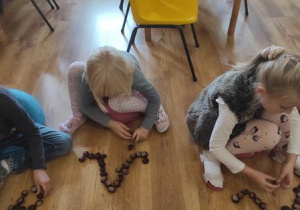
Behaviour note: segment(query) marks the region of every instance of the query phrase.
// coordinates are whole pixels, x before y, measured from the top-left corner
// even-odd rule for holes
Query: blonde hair
[[[260,54],[255,57],[248,63],[242,67],[237,68],[237,70],[245,70],[256,69],[257,75],[256,83],[264,86],[267,92],[267,97],[283,98],[291,94],[296,94],[297,97],[300,97],[300,56],[292,54],[283,53],[278,55],[275,59],[271,60],[263,58]]]
[[[84,76],[85,76],[95,99],[97,102],[99,107],[102,111],[107,112],[107,110],[104,105],[103,97],[110,97],[115,96],[119,94],[124,94],[130,96],[132,89],[133,73],[135,69],[135,63],[131,59],[127,59],[122,53],[122,52],[112,47],[108,46],[104,46],[99,48],[92,53],[87,62],[87,66],[84,72]]]

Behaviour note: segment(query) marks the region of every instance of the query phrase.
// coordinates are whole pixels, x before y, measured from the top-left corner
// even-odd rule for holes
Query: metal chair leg
[[[186,42],[184,34],[181,26],[180,26],[175,27],[179,30],[180,34],[184,47],[186,55],[189,65],[193,80],[195,83],[197,80],[197,78],[195,74],[192,62],[190,56],[188,48]]]
[[[139,28],[137,25],[133,30],[131,36],[127,49],[127,52],[129,52],[132,44],[134,44],[135,36],[136,38],[137,31]]]
[[[52,31],[53,33],[54,29],[45,17],[37,5],[34,0],[30,0],[33,5],[41,16],[48,26],[51,31]]]
[[[122,27],[121,32],[122,33],[124,33],[125,24],[127,20],[128,15],[130,6],[130,2],[128,0],[128,3],[125,15]]]
[[[3,14],[3,4],[2,0],[0,0],[0,14]]]
[[[195,25],[191,24],[192,31],[195,42],[195,45],[198,49],[199,45],[197,37],[194,26]]]
[[[52,0],[55,5],[56,9],[60,9],[60,8],[56,1],[54,0]]]
[[[249,13],[248,12],[248,7],[247,0],[244,0],[245,8],[245,14],[247,17]]]
[[[47,0],[47,1],[53,11],[54,7],[55,8],[50,1],[51,0]]]
[[[121,0],[119,6],[119,8],[122,12],[123,10],[123,6],[124,0]]]

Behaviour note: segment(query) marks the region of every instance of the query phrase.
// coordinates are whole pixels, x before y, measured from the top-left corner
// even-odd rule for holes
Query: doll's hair
[[[104,106],[103,98],[115,96],[120,94],[131,95],[132,87],[131,89],[133,78],[133,73],[135,70],[135,64],[132,60],[128,58],[120,51],[115,48],[109,46],[105,46],[97,49],[92,53],[87,62],[87,66],[85,70],[84,75],[86,78],[94,97],[97,102],[99,107],[102,111],[107,112],[106,108]]]
[[[264,86],[267,92],[267,96],[270,97],[283,98],[290,94],[295,94],[295,96],[300,98],[300,57],[299,55],[283,53],[279,55],[274,59],[270,60],[262,57],[261,53],[260,53],[243,66],[239,66],[236,70],[247,70],[256,69],[257,74],[256,85],[260,84]]]

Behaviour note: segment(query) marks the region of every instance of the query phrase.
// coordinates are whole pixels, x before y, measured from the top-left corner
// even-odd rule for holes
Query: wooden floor
[[[171,124],[170,129],[164,134],[159,134],[153,129],[146,141],[137,145],[135,150],[145,150],[149,152],[150,164],[134,163],[122,186],[113,194],[108,193],[100,182],[98,167],[95,162],[78,163],[77,158],[86,150],[108,154],[107,167],[110,177],[114,177],[114,170],[131,154],[127,149],[128,142],[117,137],[109,131],[90,121],[84,124],[73,136],[73,150],[70,154],[49,163],[47,172],[52,179],[52,191],[39,209],[44,210],[103,210],[201,210],[240,209],[249,210],[258,209],[254,203],[247,199],[238,204],[233,204],[230,199],[232,195],[245,188],[252,190],[268,205],[268,209],[279,209],[283,205],[291,205],[294,198],[292,190],[278,190],[273,193],[267,193],[259,189],[252,180],[239,174],[233,175],[224,167],[225,187],[221,193],[208,190],[202,179],[198,148],[190,139],[184,121],[187,109],[198,93],[217,76],[231,68],[230,65],[246,61],[261,49],[272,44],[284,46],[291,52],[300,53],[300,0],[278,0],[268,1],[254,0],[248,1],[250,15],[245,18],[243,3],[234,37],[226,37],[233,0],[199,0],[199,19],[195,26],[201,48],[195,48],[190,27],[185,27],[186,36],[198,80],[193,83],[178,31],[168,29],[152,29],[152,42],[146,44],[143,31],[138,32],[135,46],[130,51],[137,57],[146,76],[150,79],[160,92],[163,104],[170,118]],[[0,16],[0,21],[7,38],[7,43],[0,45],[0,84],[10,88],[18,88],[34,95],[41,103],[45,111],[48,125],[57,128],[60,122],[64,121],[71,113],[67,87],[67,66],[75,60],[86,61],[91,51],[99,46],[108,45],[125,50],[132,30],[135,24],[130,14],[123,36],[120,31],[124,15],[118,8],[119,0],[57,0],[62,9],[52,11],[47,2],[37,1],[56,31],[51,33],[29,1],[21,0],[4,0],[4,14]],[[32,175],[30,169],[21,174],[9,176],[4,188],[0,192],[0,210],[4,210],[18,198],[20,192],[32,186]],[[249,166],[259,169],[275,176],[279,173],[280,166],[269,159],[267,153],[262,153],[256,157],[245,161]],[[295,176],[294,185],[298,184],[300,179]],[[35,198],[32,197],[25,202],[32,203]]]

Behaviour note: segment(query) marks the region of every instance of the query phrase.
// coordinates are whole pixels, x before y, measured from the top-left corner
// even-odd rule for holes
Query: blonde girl
[[[194,141],[204,148],[200,157],[203,171],[203,178],[208,187],[215,191],[223,189],[223,178],[220,167],[221,162],[233,173],[242,173],[254,179],[259,186],[269,192],[281,187],[287,188],[292,186],[293,172],[300,176],[300,161],[298,155],[300,155],[300,118],[296,108],[300,106],[300,67],[299,56],[286,53],[282,47],[271,46],[265,49],[247,64],[234,70],[225,73],[217,78],[203,90],[189,108],[186,120],[188,129]],[[283,163],[280,173],[269,175],[244,164],[240,159],[251,156],[263,150],[271,150],[270,156],[278,162]]]
[[[158,132],[165,132],[169,126],[169,122],[168,117],[161,105],[160,96],[155,88],[144,76],[136,59],[131,54],[121,51],[109,46],[105,46],[98,49],[90,56],[86,64],[82,62],[76,62],[70,65],[69,69],[68,78],[69,91],[73,115],[65,122],[60,125],[59,129],[67,133],[72,134],[80,125],[84,123],[87,117],[110,129],[119,136],[125,139],[140,141],[146,138],[153,125],[154,125]],[[130,128],[125,124],[139,118],[144,112],[144,118],[140,127],[130,134]]]

